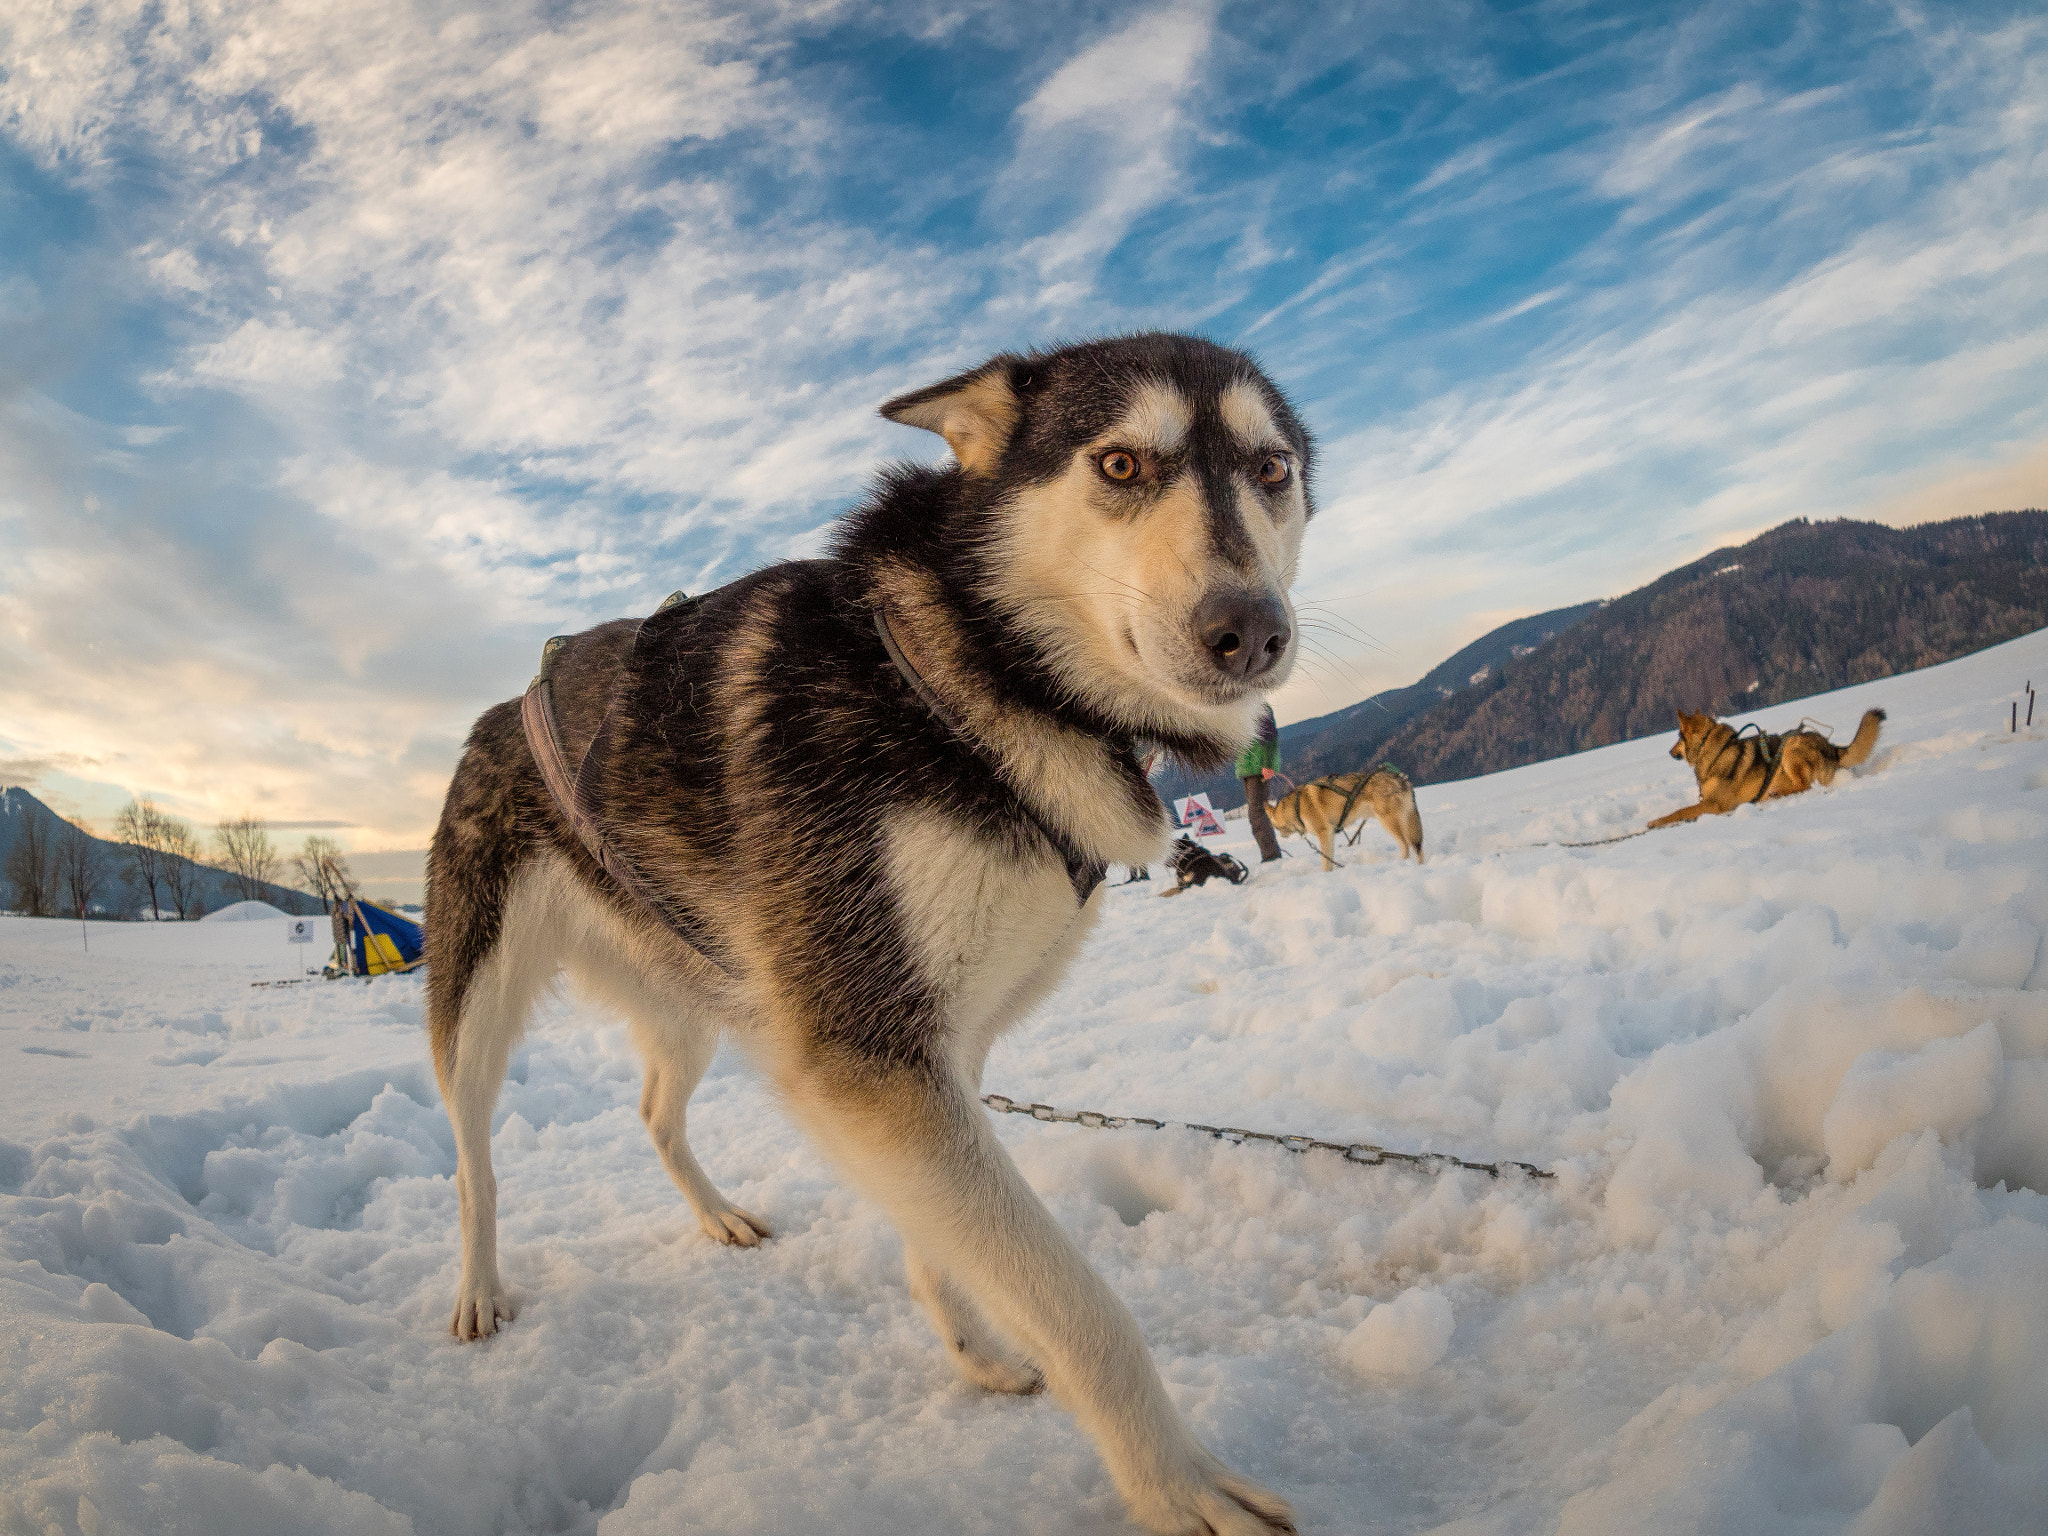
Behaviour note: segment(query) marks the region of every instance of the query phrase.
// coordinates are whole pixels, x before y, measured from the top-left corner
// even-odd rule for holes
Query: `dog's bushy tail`
[[[1883,709],[1873,708],[1864,713],[1854,738],[1843,750],[1840,762],[1842,766],[1855,767],[1868,760],[1874,751],[1879,737],[1881,726],[1887,717]]]
[[[1412,786],[1404,775],[1400,775],[1404,793],[1396,813],[1401,821],[1407,841],[1413,848],[1418,865],[1425,862],[1423,828]]]

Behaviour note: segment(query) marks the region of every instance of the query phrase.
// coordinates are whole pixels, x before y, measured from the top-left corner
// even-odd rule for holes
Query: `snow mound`
[[[291,915],[269,903],[258,900],[246,900],[226,906],[206,915],[200,920],[206,922],[237,922],[254,921],[273,918],[285,918]]]
[[[1350,1366],[1368,1376],[1416,1376],[1434,1366],[1445,1354],[1455,1328],[1454,1307],[1440,1292],[1412,1288],[1393,1300],[1376,1305],[1363,1321],[1346,1337],[1341,1351]]]

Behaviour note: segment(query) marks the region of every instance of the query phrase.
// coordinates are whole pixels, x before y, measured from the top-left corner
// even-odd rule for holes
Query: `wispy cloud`
[[[166,8],[13,8],[0,29],[0,417],[0,758],[46,764],[80,804],[147,789],[201,817],[250,806],[284,821],[348,820],[359,846],[418,847],[469,720],[523,683],[542,637],[812,549],[882,456],[929,449],[873,415],[874,402],[997,347],[1135,325],[1194,325],[1253,344],[1306,404],[1327,446],[1309,590],[1376,636],[1282,701],[1299,714],[1412,678],[1496,616],[1613,592],[1709,545],[1790,515],[1847,512],[1992,464],[2023,466],[2048,427],[2048,25],[1928,17],[1875,4],[1713,7],[1668,22],[1634,9],[1140,6],[1107,17],[1079,8],[523,4],[458,16],[401,0]]]
[[[1022,241],[1020,254],[1049,283],[1085,281],[1093,265],[1121,243],[1139,217],[1181,193],[1189,142],[1203,127],[1195,102],[1217,21],[1213,4],[1172,3],[1139,15],[1060,65],[1017,110],[1018,140],[1013,160],[990,194],[992,221],[1006,230],[1040,231]]]

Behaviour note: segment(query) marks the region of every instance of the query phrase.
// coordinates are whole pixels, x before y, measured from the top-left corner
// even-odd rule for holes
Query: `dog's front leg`
[[[1294,1530],[1285,1501],[1232,1473],[1197,1442],[1169,1401],[1134,1319],[1035,1197],[993,1134],[985,1113],[959,1083],[940,1071],[864,1064],[811,1070],[784,1086],[789,1100],[828,1151],[893,1218],[910,1246],[961,1288],[1042,1369],[1046,1382],[1092,1436],[1136,1521],[1154,1531],[1189,1536],[1267,1536]]]
[[[1710,812],[1710,808],[1703,803],[1697,803],[1652,820],[1647,825],[1647,829],[1657,829],[1667,826],[1690,821]]]

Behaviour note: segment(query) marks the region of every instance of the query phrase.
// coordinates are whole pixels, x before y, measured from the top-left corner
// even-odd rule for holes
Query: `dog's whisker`
[[[1347,653],[1358,649],[1350,636],[1311,622],[1298,626],[1304,644],[1316,643],[1334,657],[1343,656],[1349,659]]]
[[[1076,563],[1110,583],[1126,588],[1148,602],[1154,601],[1151,595],[1135,584],[1124,580],[1100,569],[1086,561],[1077,559]]]
[[[1319,619],[1303,621],[1318,623],[1327,628],[1341,632],[1372,649],[1391,655],[1391,649],[1376,637],[1352,621],[1320,604],[1297,604],[1297,614],[1312,613],[1322,615]]]
[[[1325,664],[1335,669],[1343,680],[1354,686],[1363,688],[1371,686],[1365,676],[1346,659],[1329,651],[1305,635],[1299,641],[1302,656],[1314,655]]]

